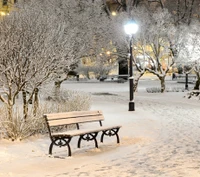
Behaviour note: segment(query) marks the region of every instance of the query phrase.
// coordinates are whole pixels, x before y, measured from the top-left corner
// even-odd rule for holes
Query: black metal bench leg
[[[118,134],[119,128],[115,128],[113,129],[102,131],[102,133],[100,141],[103,143],[103,141],[104,135],[108,136],[112,136],[116,135],[117,141],[117,143],[120,143],[119,136]]]
[[[103,139],[106,131],[103,131],[101,137],[101,141],[103,144]]]
[[[82,135],[81,134],[78,140],[78,143],[77,147],[80,148],[81,144],[81,140],[85,140],[89,141],[94,140],[95,144],[95,147],[98,148],[98,143],[96,139],[96,138],[98,134],[98,132],[93,132],[95,133],[90,133]]]
[[[78,140],[78,146],[76,147],[80,148],[81,140],[82,140],[84,135],[80,135],[79,139]]]
[[[53,144],[54,145],[61,147],[67,146],[68,148],[68,156],[71,156],[72,153],[71,152],[70,144],[69,144],[71,140],[72,137],[64,137],[62,136],[58,137],[52,138],[52,141],[49,147],[49,154],[52,155]]]
[[[117,139],[117,143],[120,143],[118,132],[116,134]]]
[[[55,142],[51,142],[50,146],[49,147],[49,154],[52,155],[52,150],[54,143]]]
[[[68,150],[68,156],[71,156],[72,155],[70,146],[71,145],[67,144]]]
[[[96,136],[94,139],[95,143],[95,147],[98,148],[98,141],[97,143]]]

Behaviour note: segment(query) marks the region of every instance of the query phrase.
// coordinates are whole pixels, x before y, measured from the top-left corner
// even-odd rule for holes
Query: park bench
[[[104,76],[101,76],[99,79],[99,81],[117,81],[118,83],[122,83],[126,82],[129,76],[130,75],[108,75]]]
[[[185,83],[186,82],[186,75],[184,74],[178,74],[177,77],[177,82],[180,83]],[[187,76],[188,78],[188,83],[195,83],[197,78],[197,76],[192,74],[190,74]]]
[[[96,149],[97,148],[98,148],[97,136],[100,131],[101,133],[100,141],[103,142],[104,135],[109,136],[116,136],[117,140],[117,144],[118,143],[120,142],[118,132],[121,126],[120,125],[112,126],[103,126],[102,123],[103,119],[104,121],[104,117],[101,111],[74,111],[72,112],[52,113],[48,114],[44,114],[44,117],[46,121],[49,134],[51,141],[49,148],[49,154],[52,154],[53,145],[61,147],[66,146],[68,147],[68,156],[72,156],[70,144],[71,139],[75,136],[79,136],[77,145],[79,149],[80,148],[82,139],[83,140],[90,141],[94,141]],[[71,130],[69,128],[68,130],[68,126],[74,124],[75,128]],[[92,124],[89,125],[88,123],[93,123],[98,125],[93,126],[93,128],[90,128]],[[59,128],[64,126],[64,132],[63,130],[62,132],[63,128]],[[86,125],[88,128],[82,127]],[[53,130],[58,129],[58,132]]]

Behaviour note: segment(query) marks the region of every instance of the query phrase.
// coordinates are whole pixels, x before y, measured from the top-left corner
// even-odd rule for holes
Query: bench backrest
[[[97,110],[98,111],[78,111],[68,112],[56,113],[44,114],[44,117],[49,127],[64,125],[76,124],[78,129],[79,129],[79,123],[90,122],[91,122],[99,121],[101,126],[102,125],[101,121],[104,120],[104,116],[103,116],[102,112]]]

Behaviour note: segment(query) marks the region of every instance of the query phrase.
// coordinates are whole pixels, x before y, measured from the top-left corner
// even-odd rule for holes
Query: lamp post
[[[189,90],[188,85],[188,73],[186,71],[185,78],[185,90]]]
[[[132,44],[133,34],[135,34],[138,30],[138,25],[133,21],[129,21],[126,25],[125,23],[124,29],[126,34],[130,36],[130,53],[129,68],[130,68],[129,71],[129,84],[130,96],[129,107],[129,111],[135,111],[134,92],[133,89],[134,84],[133,69],[133,59],[132,48]]]

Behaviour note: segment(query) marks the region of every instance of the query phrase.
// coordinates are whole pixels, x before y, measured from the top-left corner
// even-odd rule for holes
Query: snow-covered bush
[[[166,92],[184,92],[185,90],[185,88],[183,87],[173,87],[171,88],[166,88]]]
[[[166,88],[166,92],[184,92],[185,90],[185,88],[183,87],[168,87],[170,88]],[[158,87],[152,87],[150,88],[146,88],[146,91],[149,93],[161,93],[161,89]]]
[[[49,105],[47,108],[46,113],[57,112],[61,112],[78,111],[88,110],[90,109],[91,101],[91,96],[88,94],[84,92],[80,91],[66,90],[68,91],[61,91],[59,97],[55,99],[51,98],[51,96],[48,96],[48,100],[52,100],[51,104],[51,108]]]
[[[154,87],[150,88],[146,88],[146,91],[149,93],[157,93],[161,92],[161,89],[158,87]]]
[[[4,106],[0,108],[0,131],[1,137],[12,140],[12,141],[17,140],[21,140],[26,138],[36,133],[40,128],[40,130],[44,128],[44,124],[41,118],[42,116],[42,114],[38,115],[35,117],[29,114],[28,117],[28,119],[24,120],[23,117],[23,115],[21,114],[19,109],[15,109],[13,112],[12,118],[11,120],[7,113],[7,108]]]
[[[0,137],[3,137],[7,139],[11,139],[12,141],[17,140],[21,140],[38,133],[42,133],[42,134],[47,132],[47,129],[46,124],[43,117],[43,114],[47,113],[58,112],[79,111],[84,110],[89,110],[90,108],[91,103],[91,99],[90,95],[82,92],[74,91],[62,91],[61,94],[60,99],[55,101],[56,100],[47,100],[40,104],[40,106],[38,109],[36,116],[33,116],[29,114],[25,122],[19,108],[15,109],[13,112],[13,118],[14,119],[10,120],[8,115],[7,114],[7,108],[4,106],[0,108]]]

